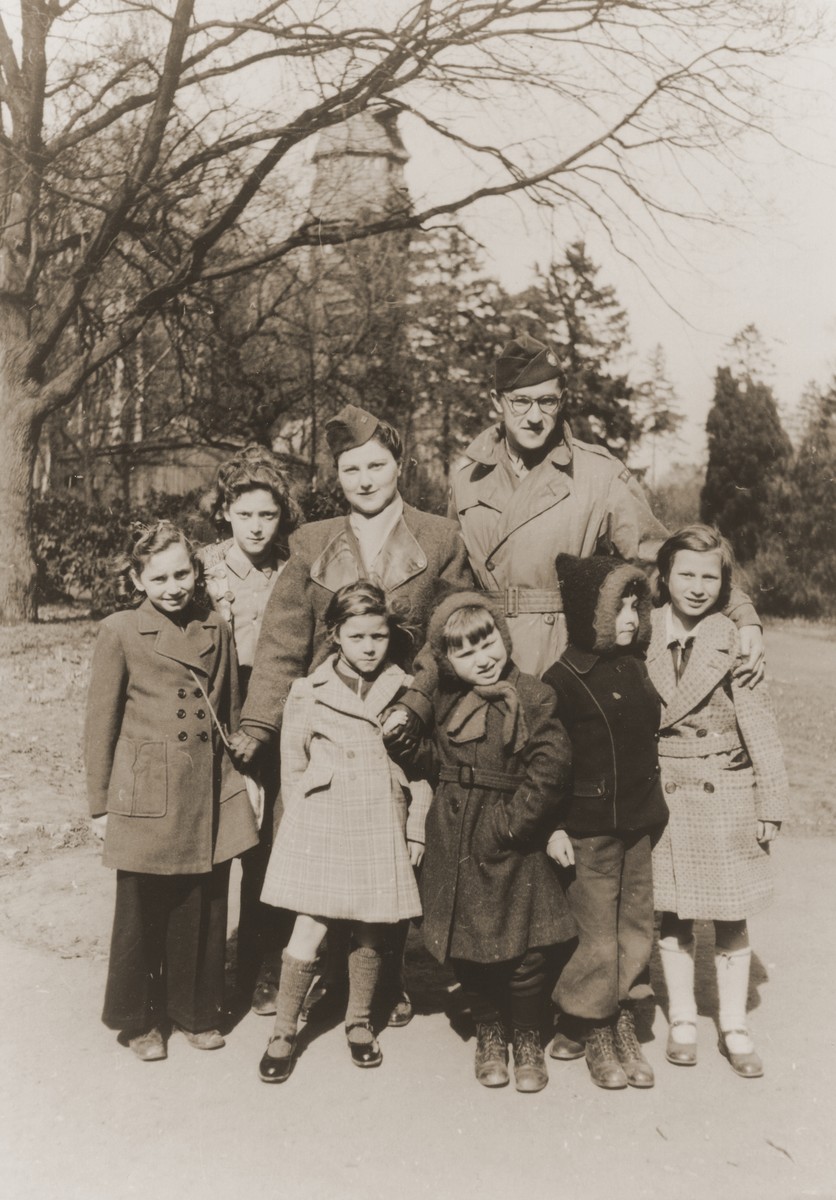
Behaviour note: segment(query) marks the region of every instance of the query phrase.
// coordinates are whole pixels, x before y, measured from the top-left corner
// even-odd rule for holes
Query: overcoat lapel
[[[653,657],[649,656],[648,666],[655,685],[664,702],[662,721],[663,727],[674,725],[695,708],[710,694],[733,667],[734,640],[729,638],[729,625],[721,613],[707,617],[696,627],[694,645],[685,671],[677,685],[669,648],[665,644],[665,631],[664,616],[661,623],[657,626],[654,614],[654,626]]]
[[[213,613],[209,613],[204,620],[196,619],[190,621],[184,632],[163,614],[158,612],[150,601],[146,600],[140,605],[137,628],[140,634],[156,636],[155,651],[161,655],[208,676],[211,670],[211,656],[217,644],[218,617]]]
[[[494,545],[490,547],[487,558],[495,556],[496,552],[515,532],[558,504],[570,494],[570,488],[565,472],[557,467],[549,457],[526,476],[511,494],[497,524]]]
[[[341,587],[359,580],[362,576],[362,567],[359,551],[353,538],[346,517],[343,527],[327,544],[310,568],[310,578],[331,592],[337,592]]]
[[[377,559],[374,578],[386,592],[390,592],[425,570],[428,564],[427,556],[402,517],[388,536]],[[310,572],[311,579],[332,592],[349,583],[356,582],[364,575],[360,552],[346,517],[344,526],[326,546],[312,565]]]
[[[388,665],[375,681],[363,700],[337,676],[334,667],[335,659],[333,655],[314,671],[310,677],[316,699],[337,712],[364,719],[377,726],[380,712],[394,699],[403,684],[405,673],[393,664]]]

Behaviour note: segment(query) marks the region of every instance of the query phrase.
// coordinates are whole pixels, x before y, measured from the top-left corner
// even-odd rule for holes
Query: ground
[[[289,1083],[267,1088],[255,1075],[270,1021],[248,1014],[231,1030],[225,1050],[197,1053],[176,1035],[165,1063],[139,1064],[99,1022],[113,891],[113,874],[102,869],[85,819],[78,742],[94,625],[64,618],[35,628],[0,631],[0,715],[6,735],[0,769],[0,944],[5,969],[0,977],[0,1070],[6,1085],[0,1105],[1,1194],[9,1200],[120,1200],[147,1195],[157,1200],[264,1195],[306,1200],[496,1199],[532,1195],[629,1200],[783,1200],[836,1197],[836,1153],[833,1146],[836,1065],[831,996],[836,981],[833,897],[836,863],[836,801],[833,796],[836,631],[788,623],[767,629],[770,675],[793,787],[793,814],[774,850],[779,899],[770,911],[753,919],[752,1027],[767,1068],[764,1080],[736,1078],[716,1050],[709,929],[700,929],[700,1060],[696,1068],[676,1068],[664,1062],[664,990],[656,974],[659,1007],[648,1014],[647,1054],[658,1074],[654,1090],[608,1093],[591,1086],[584,1062],[552,1064],[550,1086],[536,1097],[481,1089],[472,1078],[472,1050],[444,1013],[449,979],[433,969],[414,934],[408,960],[420,1012],[408,1028],[383,1032],[384,1065],[367,1073],[351,1066],[338,1027],[309,1042]]]

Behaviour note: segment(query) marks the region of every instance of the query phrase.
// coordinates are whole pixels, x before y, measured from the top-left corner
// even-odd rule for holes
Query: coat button
[[[668,782],[665,786],[665,792],[669,794],[675,792],[676,788],[676,784],[672,782]]]
[[[709,782],[704,782],[704,791],[708,793],[713,793],[715,790],[713,783]]]
[[[179,688],[177,692],[178,698],[182,699],[187,696],[187,692],[185,688]]]
[[[195,698],[201,698],[203,694],[202,690],[199,688],[194,688],[193,694]],[[185,696],[185,691],[184,694]]]
[[[208,741],[209,735],[207,731],[201,731],[198,735],[199,739],[204,742]]]
[[[551,613],[544,614],[544,621],[548,626],[554,625],[555,621],[555,615]]]
[[[708,731],[704,728],[698,728],[695,735],[699,738],[703,738],[707,736]]]
[[[188,739],[188,735],[185,730],[178,733],[178,740],[182,742]]]
[[[346,758],[353,759],[355,756],[355,752],[352,750],[348,750],[346,754]]]
[[[197,710],[195,715],[199,719],[204,719],[206,715],[205,711],[202,708]]]
[[[187,715],[185,710],[181,708],[177,710],[177,714],[176,714],[179,719],[184,719]]]

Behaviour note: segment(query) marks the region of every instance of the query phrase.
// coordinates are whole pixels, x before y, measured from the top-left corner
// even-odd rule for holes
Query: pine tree
[[[716,524],[732,543],[739,560],[744,563],[754,559],[765,530],[773,485],[787,469],[792,457],[791,445],[781,425],[774,397],[769,387],[747,375],[736,379],[729,367],[720,367],[716,376],[714,400],[706,422],[708,438],[708,465],[701,497],[702,520]]]

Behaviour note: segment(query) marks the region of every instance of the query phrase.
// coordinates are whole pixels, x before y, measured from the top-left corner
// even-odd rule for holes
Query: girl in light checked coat
[[[669,998],[670,1027],[665,1057],[679,1066],[696,1063],[697,1012],[694,991],[694,920],[713,920],[715,929],[715,958],[719,1004],[719,1048],[739,1076],[760,1077],[764,1071],[747,1028],[746,1011],[751,954],[746,918],[768,906],[772,893],[770,844],[780,828],[788,789],[779,735],[763,682],[752,688],[735,684],[731,678],[740,650],[736,627],[721,611],[729,592],[734,561],[730,544],[714,529],[696,523],[680,530],[664,543],[658,555],[660,606],[654,613],[647,670],[662,699],[659,756],[670,820],[653,853],[654,901],[661,913],[660,952]]]
[[[431,796],[426,782],[408,783],[403,770],[389,759],[383,741],[380,716],[405,690],[412,678],[388,659],[392,643],[404,633],[382,589],[364,579],[338,589],[328,606],[325,619],[334,653],[310,675],[293,683],[285,706],[281,737],[281,778],[284,814],[270,858],[261,899],[298,913],[283,957],[274,1029],[258,1071],[263,1082],[282,1083],[292,1071],[299,1014],[315,974],[317,952],[331,921],[351,922],[353,941],[348,960],[349,990],[345,1026],[352,1062],[361,1067],[377,1067],[383,1059],[370,1019],[380,973],[385,927],[421,914],[421,907],[413,869],[423,857],[424,820]]]

